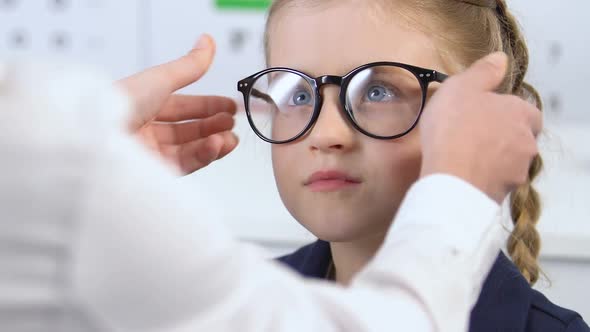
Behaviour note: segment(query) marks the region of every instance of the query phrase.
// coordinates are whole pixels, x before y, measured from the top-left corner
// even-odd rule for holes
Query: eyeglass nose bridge
[[[324,75],[326,76],[322,76],[315,79],[316,83],[318,89],[326,85],[335,85],[342,86],[343,80],[343,78],[339,76],[329,75]]]
[[[324,102],[322,93],[320,92],[322,87],[328,85],[336,85],[340,87],[340,94],[339,99],[342,108],[348,120],[354,128],[360,129],[356,124],[353,118],[354,116],[348,110],[345,106],[343,96],[344,91],[343,90],[345,82],[345,77],[338,76],[332,75],[325,75],[314,79],[316,92],[317,96],[316,106],[316,110],[313,115],[308,128],[306,129],[305,133],[308,134],[312,131],[316,124],[319,118],[320,113]]]
[[[316,92],[318,99],[319,108],[321,109],[321,104],[323,104],[323,96],[321,92],[320,92],[322,87],[328,85],[336,85],[340,87],[340,99],[342,103],[342,98],[343,90],[342,92],[344,81],[344,77],[332,75],[324,75],[314,79],[315,83]],[[319,114],[319,109],[318,112]]]

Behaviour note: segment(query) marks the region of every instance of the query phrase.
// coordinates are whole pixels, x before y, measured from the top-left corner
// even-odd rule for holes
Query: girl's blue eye
[[[392,96],[394,94],[386,88],[382,86],[372,86],[367,90],[367,94],[366,97],[368,101],[373,102],[380,102],[387,98]]]
[[[310,93],[304,90],[299,90],[294,93],[292,100],[293,105],[298,106],[309,105],[312,101],[312,97]]]

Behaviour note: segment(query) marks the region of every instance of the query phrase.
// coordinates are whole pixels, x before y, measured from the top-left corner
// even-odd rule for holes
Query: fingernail
[[[198,50],[200,49],[204,49],[208,48],[210,44],[207,35],[201,35],[199,39],[193,48]]]

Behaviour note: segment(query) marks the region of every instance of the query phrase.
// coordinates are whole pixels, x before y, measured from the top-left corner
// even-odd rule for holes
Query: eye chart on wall
[[[238,80],[264,67],[262,36],[268,0],[0,0],[0,57],[63,57],[103,67],[114,78],[120,78],[146,67],[171,60],[187,52],[202,32],[211,33],[217,41],[218,51],[215,62],[205,79],[182,91],[190,93],[226,95],[240,99],[235,87]],[[590,75],[590,67],[585,65],[590,56],[589,23],[585,16],[590,9],[588,0],[569,0],[567,6],[551,0],[514,0],[510,2],[521,21],[531,48],[531,70],[529,79],[540,91],[544,98],[547,133],[542,141],[547,167],[539,185],[546,205],[539,227],[545,240],[543,255],[564,256],[590,259],[590,205],[585,197],[590,196],[590,111],[587,100],[587,79]],[[240,147],[225,159],[200,172],[182,179],[182,185],[193,186],[209,194],[219,222],[227,223],[242,238],[278,247],[293,247],[313,238],[293,220],[282,205],[275,187],[270,159],[270,146],[256,138],[247,125],[245,116],[242,112],[238,117],[237,132],[241,140]]]

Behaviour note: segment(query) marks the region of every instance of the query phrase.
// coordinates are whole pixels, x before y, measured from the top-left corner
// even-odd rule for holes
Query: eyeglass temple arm
[[[437,71],[434,71],[434,76],[433,81],[435,81],[441,83],[445,81],[448,77],[448,75],[442,73]]]

